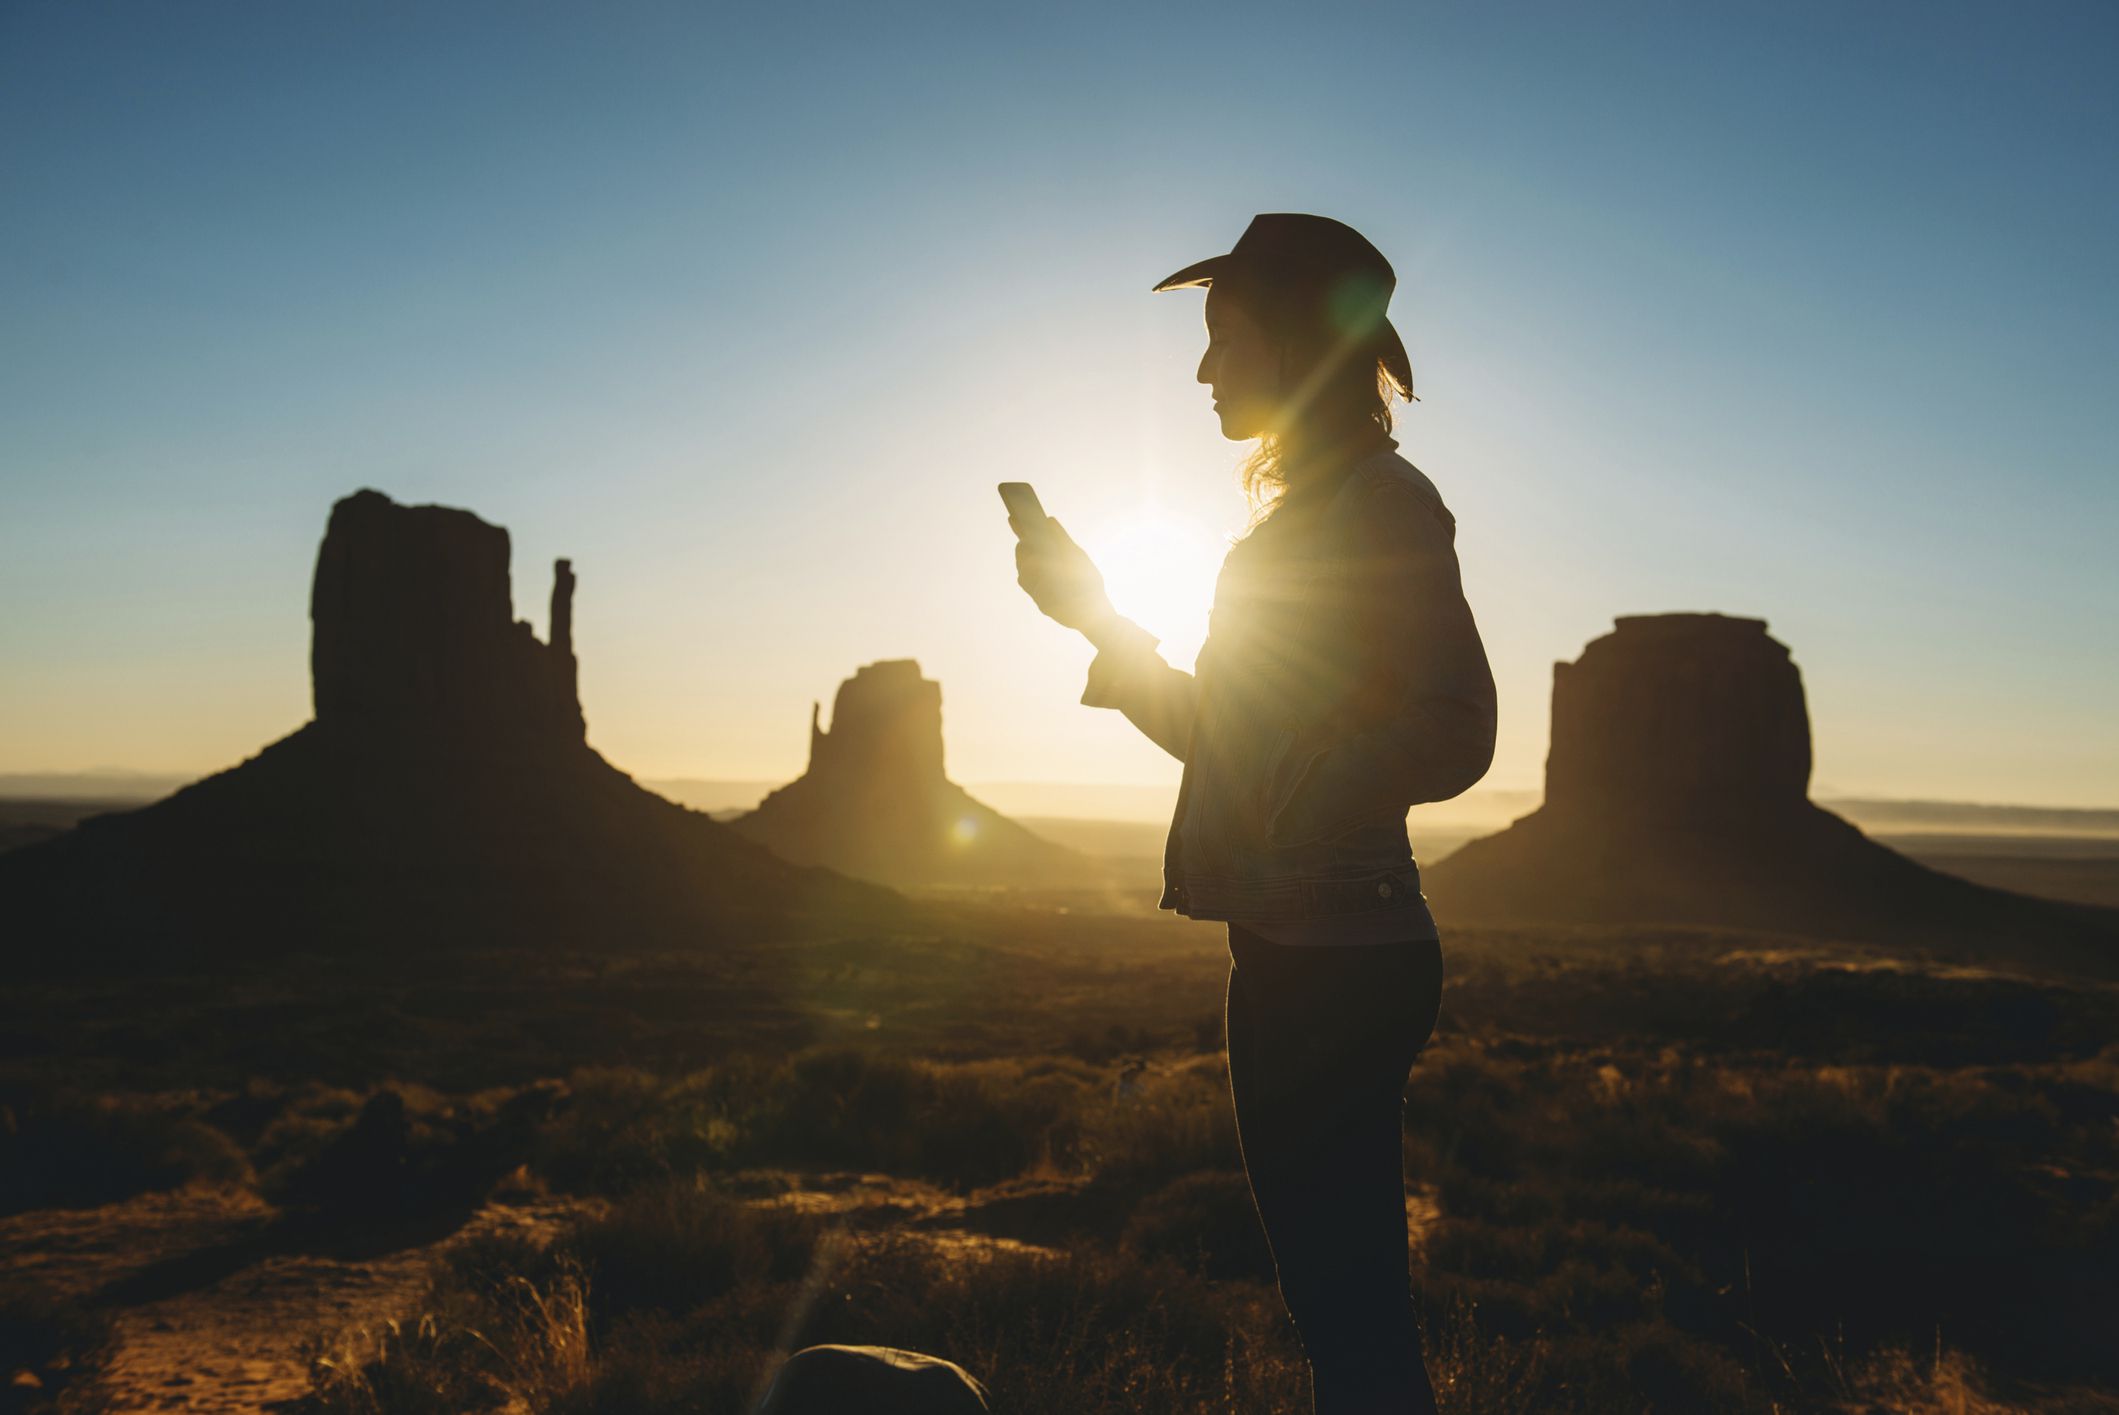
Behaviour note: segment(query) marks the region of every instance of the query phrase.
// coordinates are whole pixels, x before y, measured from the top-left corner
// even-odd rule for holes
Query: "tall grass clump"
[[[477,1282],[446,1270],[427,1294],[425,1309],[415,1318],[345,1333],[312,1350],[312,1392],[304,1408],[319,1415],[452,1415],[491,1410],[558,1410],[593,1381],[584,1282],[577,1271],[561,1263],[538,1280],[516,1273]]]

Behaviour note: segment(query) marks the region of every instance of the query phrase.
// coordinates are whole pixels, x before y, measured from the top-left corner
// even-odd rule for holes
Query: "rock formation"
[[[1786,647],[1767,635],[1765,621],[1709,613],[1618,617],[1615,632],[1592,642],[1577,662],[1555,664],[1545,805],[1560,816],[1612,820],[1621,815],[1632,824],[1736,828],[1763,815],[1784,815],[1804,807],[1812,759],[1803,685]]]
[[[317,561],[311,600],[315,719],[251,759],[140,810],[91,818],[64,836],[0,855],[0,892],[16,935],[47,949],[69,940],[105,947],[263,949],[519,944],[681,946],[777,931],[798,914],[888,917],[900,903],[883,890],[784,862],[722,825],[643,789],[586,745],[571,637],[572,565],[556,564],[549,643],[512,616],[507,532],[459,509],[403,506],[365,490],[335,505]]]
[[[755,811],[734,821],[736,829],[785,858],[895,885],[1087,883],[1103,879],[1104,872],[1086,857],[1042,839],[978,801],[947,779],[944,768],[940,684],[924,678],[914,660],[893,660],[866,665],[838,688],[829,731],[820,725],[821,705],[812,706],[809,767],[801,778],[769,795]]]
[[[1425,872],[1426,892],[1444,924],[1483,922],[1724,925],[1860,939],[1915,940],[1963,957],[2023,956],[2096,970],[2119,964],[2119,913],[2053,903],[1989,889],[1929,869],[1869,839],[1850,823],[1808,801],[1812,741],[1800,673],[1764,621],[1705,613],[1619,617],[1614,632],[1591,642],[1576,662],[1555,664],[1545,804],[1498,834],[1472,842]]]
[[[557,561],[552,599],[552,643],[539,643],[528,624],[512,617],[509,534],[467,511],[437,506],[402,507],[375,491],[364,489],[334,506],[317,562],[311,598],[313,692],[316,721],[329,730],[403,743],[467,734],[581,739],[585,729],[577,698],[571,638],[572,571],[569,561]]]

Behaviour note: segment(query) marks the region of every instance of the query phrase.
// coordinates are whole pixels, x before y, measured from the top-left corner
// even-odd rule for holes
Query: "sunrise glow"
[[[1115,521],[1082,541],[1102,572],[1115,608],[1161,639],[1164,656],[1180,666],[1188,666],[1205,637],[1216,577],[1225,548],[1200,525],[1152,506]]]

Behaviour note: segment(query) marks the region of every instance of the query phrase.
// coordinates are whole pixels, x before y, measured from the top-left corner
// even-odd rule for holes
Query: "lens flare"
[[[1223,548],[1200,526],[1150,507],[1095,531],[1082,542],[1100,569],[1114,607],[1162,640],[1161,653],[1176,666],[1187,667],[1206,636],[1208,617]]]

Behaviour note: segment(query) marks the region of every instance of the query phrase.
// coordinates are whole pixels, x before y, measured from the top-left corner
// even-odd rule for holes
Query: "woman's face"
[[[1258,437],[1271,428],[1281,392],[1277,354],[1262,329],[1240,305],[1223,294],[1218,287],[1209,286],[1204,304],[1208,346],[1197,371],[1197,381],[1210,386],[1224,438],[1240,442]]]

